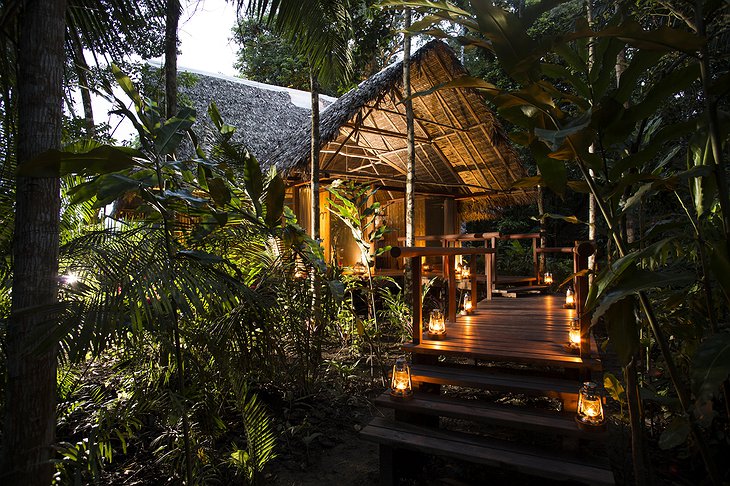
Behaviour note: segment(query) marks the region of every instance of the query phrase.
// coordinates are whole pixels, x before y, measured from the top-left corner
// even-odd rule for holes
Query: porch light
[[[595,428],[603,426],[605,421],[602,405],[602,395],[596,383],[592,382],[584,382],[579,392],[576,421],[581,426],[586,426],[586,428]]]
[[[428,330],[427,335],[430,339],[443,339],[446,335],[446,331],[445,320],[444,315],[442,311],[438,309],[431,310],[428,326]]]
[[[565,301],[564,308],[573,309],[575,308],[575,300],[574,293],[573,289],[569,287],[566,292],[566,296]]]
[[[549,285],[553,283],[553,276],[551,272],[545,272],[543,278],[543,280],[544,284]]]
[[[581,333],[580,318],[573,318],[570,325],[569,336],[569,342],[571,349],[579,349],[581,344]]]
[[[463,312],[464,314],[468,314],[472,313],[473,307],[471,296],[469,292],[465,292],[464,297],[463,308]]]
[[[397,399],[407,399],[412,397],[413,393],[411,375],[409,366],[404,358],[398,358],[393,368],[390,393],[391,397]]]

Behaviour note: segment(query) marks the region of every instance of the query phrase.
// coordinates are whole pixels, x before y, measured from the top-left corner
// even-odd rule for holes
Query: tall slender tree
[[[8,485],[49,485],[53,477],[52,448],[55,431],[55,401],[57,346],[53,344],[38,345],[53,328],[55,305],[57,301],[60,195],[59,177],[30,178],[18,177],[16,186],[15,229],[13,249],[14,271],[11,314],[7,332],[7,351],[8,377],[2,459],[2,483]],[[62,86],[64,62],[65,0],[28,0],[22,4],[19,21],[20,33],[18,48],[18,129],[17,152],[20,165],[46,151],[60,146],[62,111]]]

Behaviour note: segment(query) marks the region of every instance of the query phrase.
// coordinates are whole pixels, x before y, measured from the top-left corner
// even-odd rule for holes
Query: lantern
[[[464,293],[463,312],[465,314],[469,314],[472,312],[473,308],[472,300],[469,292]]]
[[[439,309],[435,309],[431,311],[428,326],[428,330],[427,334],[430,339],[443,339],[446,335],[446,331],[444,314]]]
[[[422,265],[422,272],[426,273],[431,271],[431,265],[426,263],[425,263],[423,264]]]
[[[463,264],[462,263],[461,272],[461,276],[463,279],[467,279],[470,278],[470,269],[467,265]]]
[[[411,375],[409,366],[404,358],[398,358],[393,368],[392,375],[390,394],[392,398],[401,399],[407,399],[412,397],[413,393]]]
[[[365,266],[362,262],[358,262],[354,264],[353,269],[353,274],[361,276],[366,274],[367,270]]]
[[[564,308],[573,309],[575,308],[575,299],[574,292],[572,288],[568,288],[566,292],[566,297],[565,301]]]
[[[596,383],[590,382],[585,382],[580,389],[577,410],[576,422],[581,426],[594,427],[600,427],[604,425],[604,415],[602,405],[602,395]]]
[[[574,350],[579,349],[581,344],[581,333],[580,318],[574,318],[571,322],[569,333],[569,340],[570,348]]]
[[[462,276],[462,267],[461,263],[459,263],[455,265],[454,273],[456,279],[460,279]]]
[[[549,285],[553,283],[553,277],[551,272],[545,272],[544,275],[543,280],[544,284]]]

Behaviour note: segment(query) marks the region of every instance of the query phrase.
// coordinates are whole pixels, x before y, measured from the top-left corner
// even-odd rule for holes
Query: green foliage
[[[231,460],[246,480],[246,484],[256,485],[264,484],[263,471],[267,463],[277,456],[274,451],[276,440],[269,417],[264,407],[255,394],[250,394],[244,389],[240,402],[240,406],[246,438],[247,447],[245,451],[234,447],[234,451],[231,455]]]

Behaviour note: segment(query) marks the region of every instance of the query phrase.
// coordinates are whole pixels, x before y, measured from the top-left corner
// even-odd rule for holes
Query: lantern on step
[[[580,318],[574,318],[571,322],[569,332],[569,345],[572,350],[576,350],[580,349],[581,341],[581,333]]]
[[[585,382],[580,389],[577,409],[576,422],[584,428],[589,429],[602,427],[605,423],[605,419],[602,404],[602,394],[596,383],[590,382]]]
[[[553,283],[553,276],[551,272],[545,272],[543,278],[543,280],[544,284],[549,285]]]
[[[573,289],[569,287],[566,292],[566,296],[565,301],[564,308],[570,309],[574,309],[575,307],[575,297]]]
[[[466,314],[471,314],[473,310],[473,305],[471,296],[469,292],[465,292],[464,296],[463,307],[463,313]]]
[[[444,315],[442,311],[438,309],[431,310],[428,326],[427,336],[431,339],[443,339],[446,335],[446,331],[445,320]]]
[[[412,397],[413,393],[411,375],[409,366],[404,358],[398,358],[393,368],[392,375],[390,393],[391,397],[397,399],[407,399]]]

